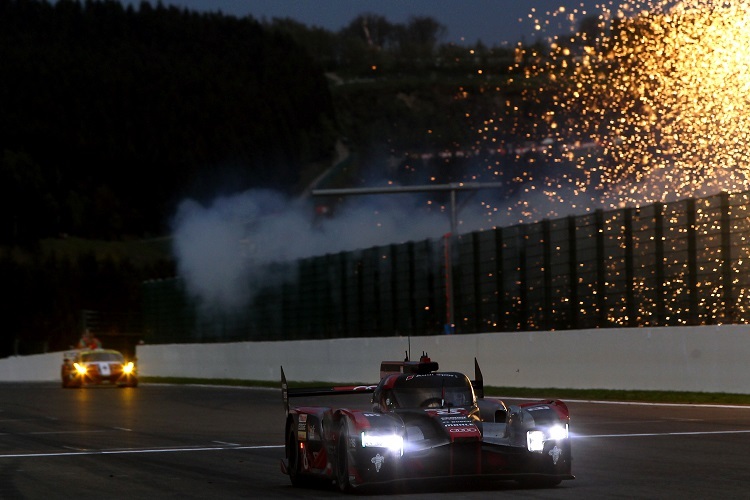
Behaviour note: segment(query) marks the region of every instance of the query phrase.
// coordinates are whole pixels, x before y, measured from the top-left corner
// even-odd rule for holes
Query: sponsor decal
[[[431,372],[433,373],[410,375],[409,375],[403,380],[409,381],[416,378],[431,377],[437,377],[456,378],[456,379],[461,377],[455,374],[449,373],[439,373]]]
[[[541,406],[529,407],[525,409],[530,412],[541,410],[549,410],[550,408],[551,407],[544,405],[546,406]]]
[[[453,408],[438,409],[434,412],[438,415],[461,415],[466,410],[463,408],[459,408],[451,407]]]
[[[450,433],[474,433],[478,431],[479,430],[474,427],[470,427],[466,426],[467,427],[456,427],[448,429]]]
[[[306,438],[307,418],[307,414],[300,414],[299,417],[297,432],[298,438],[300,441],[304,441]]]
[[[371,464],[372,462],[375,466],[377,474],[378,473],[379,473],[382,466],[386,458],[378,453],[376,456],[371,459]]]
[[[548,454],[552,457],[553,464],[556,465],[562,453],[562,451],[556,444],[550,451]]]

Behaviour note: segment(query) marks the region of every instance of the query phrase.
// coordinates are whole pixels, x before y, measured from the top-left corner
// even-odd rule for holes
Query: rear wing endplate
[[[478,363],[477,359],[475,357],[474,361],[475,367],[475,378],[471,382],[475,392],[476,398],[484,398],[484,393],[483,378],[481,370]]]

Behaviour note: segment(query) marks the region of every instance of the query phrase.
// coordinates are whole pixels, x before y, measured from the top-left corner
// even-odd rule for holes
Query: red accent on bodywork
[[[313,453],[313,458],[311,466],[314,469],[326,469],[328,461],[327,456],[326,448],[322,447],[320,451],[316,453]]]
[[[332,387],[333,391],[362,391],[364,392],[373,390],[378,386],[374,385],[358,385],[356,386],[338,386]]]
[[[563,401],[557,400],[544,400],[540,401],[523,403],[518,406],[525,408],[540,405],[547,405],[557,413],[561,421],[566,422],[570,422],[570,415],[569,410],[567,406]]]
[[[382,385],[382,389],[392,389],[394,386],[396,381],[397,381],[401,374],[393,374],[389,376],[383,381]]]
[[[569,409],[565,403],[559,400],[554,400],[552,406],[561,418],[562,420],[569,421],[570,417]]]
[[[367,417],[362,412],[356,411],[345,410],[344,412],[348,415],[353,422],[355,427],[358,431],[370,428],[371,425]]]
[[[569,410],[567,406],[563,401],[559,400],[538,400],[540,401],[528,402],[519,404],[520,407],[524,408],[539,405],[545,405],[549,406],[554,409],[560,416],[565,418],[569,418]]]

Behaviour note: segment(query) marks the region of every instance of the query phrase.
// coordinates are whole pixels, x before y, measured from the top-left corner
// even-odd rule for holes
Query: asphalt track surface
[[[223,387],[142,384],[138,389],[106,387],[63,389],[52,383],[0,383],[0,499],[81,498],[133,499],[168,498],[330,498],[342,496],[332,488],[293,489],[278,464],[283,454],[283,410],[279,390]],[[750,481],[750,407],[725,407],[615,404],[571,401],[574,469],[577,478],[552,489],[523,489],[512,482],[477,483],[448,485],[415,484],[411,487],[366,493],[359,497],[372,498],[545,498],[747,498]],[[333,399],[340,405],[357,406],[365,402],[348,396]]]

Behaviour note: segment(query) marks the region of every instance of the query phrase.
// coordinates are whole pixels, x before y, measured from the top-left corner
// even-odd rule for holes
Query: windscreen
[[[123,362],[124,360],[123,356],[119,353],[107,352],[90,352],[82,355],[82,362]]]

